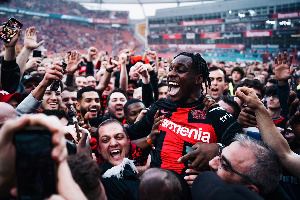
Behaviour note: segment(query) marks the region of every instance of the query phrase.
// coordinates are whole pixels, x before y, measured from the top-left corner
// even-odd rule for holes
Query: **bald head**
[[[9,119],[12,119],[17,117],[18,115],[15,109],[10,104],[2,102],[0,102],[0,111],[1,109],[0,116],[0,124],[2,124]]]
[[[144,173],[141,178],[139,191],[140,199],[149,200],[155,199],[156,200],[163,200],[167,199],[172,200],[180,200],[182,191],[182,188],[180,183],[178,179],[175,174],[170,171],[165,169],[155,168],[151,168],[144,172]]]

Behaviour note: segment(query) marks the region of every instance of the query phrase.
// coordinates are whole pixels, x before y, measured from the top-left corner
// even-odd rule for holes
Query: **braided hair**
[[[209,69],[206,62],[199,53],[194,54],[192,53],[182,52],[174,57],[174,59],[181,55],[183,55],[192,58],[192,66],[194,70],[198,73],[202,75],[203,79],[204,84],[205,82],[206,92],[208,87],[210,88],[211,84],[211,81],[209,77]],[[201,84],[201,93],[202,95],[203,88]]]

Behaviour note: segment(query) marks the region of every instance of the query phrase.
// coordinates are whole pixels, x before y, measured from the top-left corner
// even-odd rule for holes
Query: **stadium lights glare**
[[[232,12],[232,10],[227,11],[229,12],[230,15]]]

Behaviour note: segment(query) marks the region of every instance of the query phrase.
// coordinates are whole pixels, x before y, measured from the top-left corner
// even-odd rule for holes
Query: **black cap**
[[[233,200],[262,200],[264,199],[257,194],[244,186],[240,185],[229,185],[222,180],[215,172],[208,171],[200,174],[197,177],[194,181],[191,189],[192,197],[193,200],[203,199],[210,200],[220,200],[228,199]]]
[[[38,83],[40,83],[41,79],[40,77],[36,76],[34,77],[30,75],[25,75],[23,76],[21,81],[23,85],[28,81],[34,81]]]

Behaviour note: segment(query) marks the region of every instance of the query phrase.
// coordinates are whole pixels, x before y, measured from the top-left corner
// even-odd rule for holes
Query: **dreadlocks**
[[[207,91],[208,86],[210,89],[211,83],[209,76],[209,72],[208,67],[205,60],[203,59],[199,53],[195,54],[191,53],[183,52],[174,57],[174,59],[179,56],[182,55],[192,58],[192,66],[194,70],[196,70],[197,73],[201,74],[203,78],[203,82],[205,83],[206,91]],[[201,93],[202,95],[203,88],[201,84]]]

